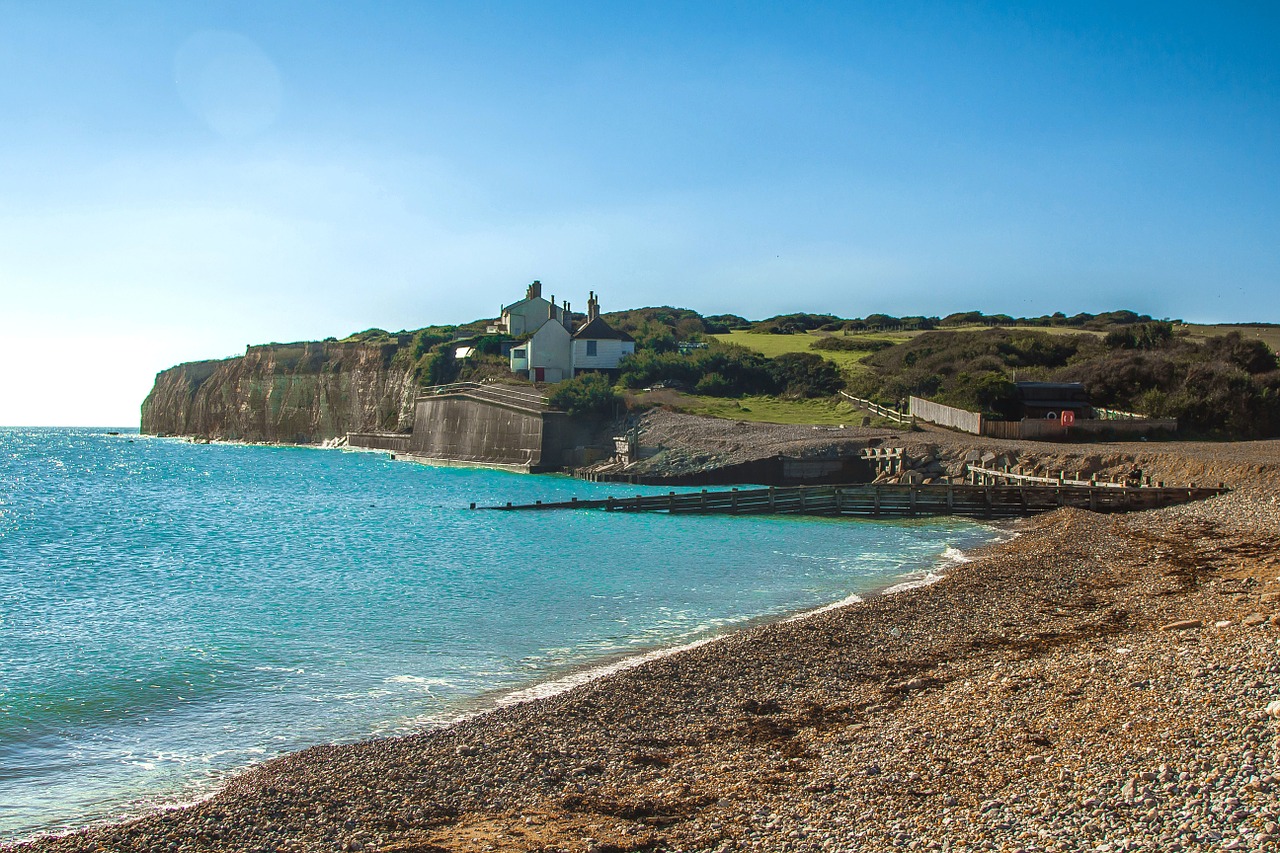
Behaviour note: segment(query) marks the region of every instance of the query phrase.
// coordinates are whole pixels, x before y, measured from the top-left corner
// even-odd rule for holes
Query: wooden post
[[[836,487],[835,492],[835,496],[836,510],[838,515],[843,515],[843,492],[840,487]]]
[[[953,485],[949,484],[948,483],[946,493],[946,505],[949,513],[953,511],[954,507],[954,494]]]
[[[881,513],[881,490],[879,486],[874,486],[874,515],[878,517]]]
[[[768,505],[771,512],[773,512],[776,508],[776,501],[775,486],[768,486]]]
[[[918,487],[914,484],[909,485],[909,513],[912,517],[916,515],[916,510],[918,491]]]

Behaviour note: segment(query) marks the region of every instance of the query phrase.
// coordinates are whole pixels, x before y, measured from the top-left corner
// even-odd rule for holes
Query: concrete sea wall
[[[409,440],[407,453],[415,457],[450,462],[507,467],[533,472],[557,470],[566,466],[582,464],[601,451],[597,448],[599,424],[593,420],[573,418],[562,412],[545,411],[492,400],[482,400],[460,394],[419,397],[415,403],[414,430]]]

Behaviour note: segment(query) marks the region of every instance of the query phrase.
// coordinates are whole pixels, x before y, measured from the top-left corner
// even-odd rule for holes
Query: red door
[[[535,377],[535,381],[540,383],[545,381],[545,368],[541,367],[534,367]]]

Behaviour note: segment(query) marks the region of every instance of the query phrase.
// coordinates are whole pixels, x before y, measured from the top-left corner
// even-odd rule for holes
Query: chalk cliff
[[[196,436],[214,439],[295,443],[317,443],[353,431],[411,431],[414,413],[413,401],[416,385],[412,361],[401,345],[330,341],[250,346],[243,357],[181,364],[158,374],[153,389],[141,406],[141,431],[145,434]]]

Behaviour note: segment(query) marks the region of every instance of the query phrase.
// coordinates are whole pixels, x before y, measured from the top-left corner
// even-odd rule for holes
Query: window
[[[512,351],[512,356],[517,359],[524,359],[526,356],[526,350],[522,348],[520,349],[516,349]]]
[[[593,357],[597,356],[597,352],[598,342],[594,340],[588,340],[586,343],[586,355],[589,357]]]

